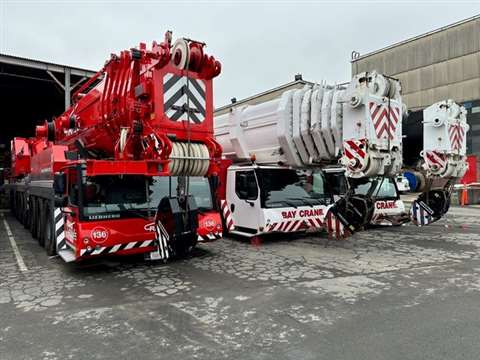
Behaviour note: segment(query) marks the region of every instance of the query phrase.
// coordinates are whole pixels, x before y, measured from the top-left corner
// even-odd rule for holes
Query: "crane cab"
[[[296,170],[288,167],[253,165],[233,165],[228,167],[224,174],[226,187],[225,196],[220,200],[227,230],[231,233],[249,237],[270,233],[281,232],[293,232],[309,230],[319,230],[323,228],[327,211],[333,203],[333,198],[327,190],[325,180],[322,173],[305,170]]]

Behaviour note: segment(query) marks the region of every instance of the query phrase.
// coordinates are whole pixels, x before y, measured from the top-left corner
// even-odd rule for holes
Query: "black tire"
[[[28,198],[26,194],[24,193],[22,197],[23,201],[23,214],[22,212],[23,219],[22,223],[24,227],[24,228],[28,229],[29,228],[29,224],[30,216],[29,218]]]
[[[37,199],[34,197],[32,197],[32,218],[31,231],[32,237],[36,239],[38,238],[37,227],[38,220],[37,203]]]
[[[14,201],[14,215],[17,220],[19,220],[18,213],[19,209],[18,211],[19,205],[18,192],[15,192]]]
[[[192,252],[196,245],[198,240],[198,237],[195,232],[195,235],[185,236],[176,239],[176,241],[170,244],[174,253],[174,257],[178,259],[184,259],[188,257]]]
[[[18,204],[19,202],[18,211],[18,218],[19,222],[23,224],[23,214],[24,210],[23,205],[23,194],[19,193],[18,198]]]
[[[37,239],[41,247],[44,247],[44,242],[45,244],[44,237],[44,228],[45,218],[43,204],[43,200],[39,199],[37,205],[38,213],[37,232],[38,236]]]
[[[27,230],[30,229],[31,223],[31,208],[30,197],[28,196],[25,197],[26,205],[26,210],[25,215],[26,213],[25,227]]]
[[[32,238],[34,233],[33,229],[35,229],[35,198],[32,196],[31,196],[29,201],[30,207],[30,217],[29,226],[30,234],[32,234]]]
[[[10,191],[9,198],[10,208],[13,215],[15,211],[14,191]]]
[[[53,214],[51,211],[48,201],[46,201],[44,210],[45,216],[44,236],[45,248],[47,255],[52,256],[56,254],[56,244],[54,234],[54,229]]]
[[[22,202],[23,195],[19,193],[17,198],[18,200],[18,205],[17,218],[19,222],[23,224],[23,200]]]

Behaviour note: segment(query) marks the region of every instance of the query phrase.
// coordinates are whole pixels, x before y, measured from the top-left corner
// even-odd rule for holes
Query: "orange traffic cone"
[[[468,204],[468,191],[465,185],[462,191],[461,198],[461,206],[469,205]]]

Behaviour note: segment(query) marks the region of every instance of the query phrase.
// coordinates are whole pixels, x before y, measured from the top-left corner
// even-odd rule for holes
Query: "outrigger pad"
[[[330,217],[328,215],[331,213],[345,228],[343,237],[358,231],[371,221],[374,209],[374,202],[371,197],[364,195],[351,195],[340,199],[330,208],[327,214],[327,229],[330,235],[333,235],[338,238],[338,232],[336,229],[329,226]]]
[[[428,225],[439,220],[447,213],[450,206],[450,198],[449,193],[445,190],[433,190],[421,194],[412,204],[410,211],[410,219],[415,225],[420,226]]]
[[[156,223],[160,222],[163,228],[164,236],[157,239],[161,248],[162,242],[168,246],[170,255],[179,258],[184,257],[189,254],[198,241],[197,233],[198,223],[198,209],[194,197],[190,195],[181,199],[177,197],[163,197],[158,207],[156,218]]]

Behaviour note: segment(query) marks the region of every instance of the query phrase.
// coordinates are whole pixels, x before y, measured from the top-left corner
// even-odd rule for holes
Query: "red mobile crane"
[[[222,230],[219,214],[204,203],[212,203],[208,178],[217,174],[221,148],[213,138],[213,106],[212,79],[221,73],[221,65],[215,58],[204,53],[204,43],[188,39],[179,39],[172,45],[172,32],[167,32],[162,43],[153,42],[150,50],[142,43],[137,47],[111,56],[103,68],[73,95],[73,105],[61,115],[36,127],[36,136],[32,138],[13,138],[12,143],[12,175],[8,186],[13,211],[24,225],[28,227],[50,255],[58,253],[67,263],[98,255],[146,253],[152,258],[166,258],[185,255],[201,239],[216,239]],[[192,189],[204,195],[196,200],[190,193]]]

